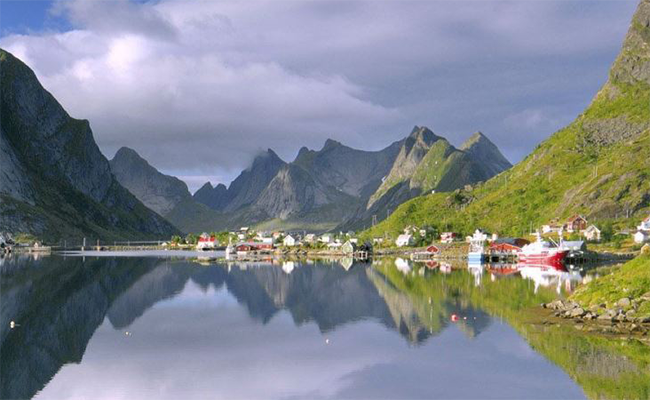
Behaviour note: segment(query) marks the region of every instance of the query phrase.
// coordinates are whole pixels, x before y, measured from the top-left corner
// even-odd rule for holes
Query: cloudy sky
[[[490,137],[513,163],[518,161],[540,142],[574,118],[584,108],[603,83],[621,44],[637,0],[404,1],[316,0],[217,1],[185,0],[134,1],[126,0],[0,1],[0,46],[25,61],[73,117],[89,119],[98,144],[109,159],[121,145],[134,148],[160,170],[184,178],[193,191],[205,181],[229,183],[260,151],[270,147],[289,162],[302,146],[319,149],[328,137],[361,149],[379,149],[407,135],[414,125],[425,125],[457,145],[478,129]]]

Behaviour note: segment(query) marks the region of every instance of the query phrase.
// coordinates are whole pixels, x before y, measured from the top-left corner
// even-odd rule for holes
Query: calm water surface
[[[570,328],[528,323],[524,310],[572,286],[569,277],[506,276],[483,268],[454,270],[386,258],[370,264],[342,262],[211,263],[197,260],[144,257],[47,257],[38,259],[13,257],[1,260],[1,398],[77,399],[336,398],[542,398],[625,397],[643,393],[649,358],[636,359],[618,348],[622,346],[579,336]],[[610,389],[606,384],[626,378],[627,383]],[[20,324],[12,330],[9,326],[12,320]]]

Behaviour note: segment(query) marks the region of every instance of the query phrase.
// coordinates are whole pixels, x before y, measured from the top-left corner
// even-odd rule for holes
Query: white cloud
[[[52,12],[70,20],[73,31],[4,36],[0,45],[31,65],[43,83],[74,117],[89,119],[100,147],[110,156],[122,145],[133,147],[159,169],[181,175],[229,176],[247,165],[259,150],[271,147],[287,160],[302,146],[319,147],[328,136],[353,146],[378,149],[408,133],[411,126],[425,124],[456,142],[479,128],[497,141],[511,158],[517,160],[525,150],[520,143],[509,149],[508,134],[530,128],[523,145],[527,150],[560,126],[523,121],[524,125],[513,129],[514,116],[526,109],[546,109],[548,121],[566,122],[566,116],[581,108],[602,83],[628,25],[635,2],[522,1],[518,2],[365,1],[187,1],[165,0],[148,3],[73,0],[58,2]],[[548,103],[561,99],[563,107],[548,107]]]

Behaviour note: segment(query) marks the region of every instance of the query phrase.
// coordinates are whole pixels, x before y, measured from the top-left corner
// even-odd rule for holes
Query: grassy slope
[[[622,219],[629,209],[635,216],[645,216],[650,208],[650,133],[647,129],[639,134],[612,144],[602,145],[594,140],[593,125],[610,123],[618,126],[604,129],[634,129],[624,125],[637,126],[650,123],[650,86],[644,81],[621,81],[618,77],[631,59],[640,60],[650,57],[649,45],[626,45],[610,73],[610,79],[583,114],[567,127],[557,132],[541,144],[527,157],[516,166],[467,192],[441,193],[416,198],[400,206],[388,219],[364,234],[368,236],[379,236],[385,233],[395,234],[408,224],[421,225],[425,224],[467,233],[479,226],[505,234],[519,235],[528,230],[530,225],[538,226],[555,217],[563,219],[579,212],[595,219]],[[633,25],[632,29],[638,29],[644,39],[650,38],[650,28]]]
[[[576,301],[585,306],[599,305],[605,303],[609,306],[613,306],[618,300],[625,298],[636,299],[647,293],[650,293],[650,256],[646,255],[642,255],[626,263],[616,272],[599,278],[578,289],[572,297]],[[637,311],[638,316],[650,315],[650,300],[644,302]]]

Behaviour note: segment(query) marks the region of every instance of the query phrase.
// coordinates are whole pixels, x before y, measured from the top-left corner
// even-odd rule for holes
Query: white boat
[[[471,238],[469,236],[469,240],[468,263],[477,263],[479,264],[483,262],[485,254],[484,246],[487,239],[487,234],[482,231],[477,229]]]

